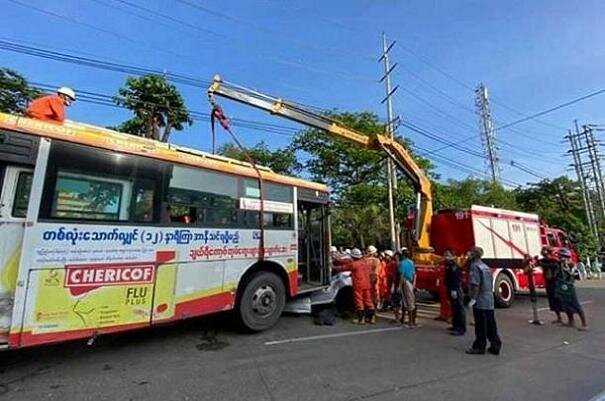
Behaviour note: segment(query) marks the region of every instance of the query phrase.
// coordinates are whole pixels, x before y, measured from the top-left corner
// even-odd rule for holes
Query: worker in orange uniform
[[[371,270],[371,291],[372,299],[374,303],[374,307],[376,308],[380,302],[379,293],[379,278],[381,266],[381,262],[377,255],[377,248],[371,244],[367,249],[366,259],[370,266]]]
[[[75,92],[71,89],[67,87],[62,87],[57,90],[57,95],[49,95],[41,97],[31,102],[26,111],[27,116],[36,119],[61,123],[63,123],[65,119],[65,106],[69,107],[76,98]]]
[[[393,288],[395,281],[398,268],[398,262],[395,260],[393,250],[385,250],[384,267],[382,272],[381,283],[380,296],[382,301],[382,305],[384,309],[388,309],[391,305],[391,300]]]
[[[352,261],[341,265],[334,266],[333,270],[338,272],[351,271],[354,301],[356,312],[356,317],[351,321],[355,324],[364,324],[368,322],[373,325],[376,321],[374,303],[372,298],[371,285],[371,267],[366,258],[364,258],[360,250],[355,248],[351,252]]]

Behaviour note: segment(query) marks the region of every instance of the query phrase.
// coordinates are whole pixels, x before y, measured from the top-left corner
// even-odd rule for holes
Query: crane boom
[[[429,230],[432,213],[432,202],[431,183],[424,171],[420,168],[406,148],[399,142],[386,135],[379,134],[370,136],[342,126],[333,120],[292,103],[248,89],[231,84],[225,83],[217,74],[208,90],[209,99],[214,105],[214,96],[221,96],[268,112],[314,128],[322,130],[334,137],[348,141],[368,149],[382,151],[388,155],[411,181],[417,193],[417,202],[416,207],[417,213],[414,237],[416,250],[422,252],[427,252],[430,248]]]

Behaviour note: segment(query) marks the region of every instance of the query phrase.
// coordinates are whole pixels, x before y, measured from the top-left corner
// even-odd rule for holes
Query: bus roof
[[[9,114],[0,113],[0,129],[11,130],[48,138],[61,140],[136,155],[144,156],[175,163],[205,168],[228,173],[257,178],[257,174],[251,164],[237,160],[192,149],[141,137],[131,135],[92,125],[68,121],[62,124],[47,122]],[[263,179],[273,182],[310,189],[315,191],[328,192],[326,185],[308,181],[275,173],[269,168],[257,165],[261,173]]]

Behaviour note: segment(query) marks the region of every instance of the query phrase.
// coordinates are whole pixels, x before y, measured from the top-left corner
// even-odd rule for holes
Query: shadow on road
[[[228,347],[229,343],[218,338],[224,336],[237,336],[244,335],[234,322],[232,317],[228,312],[215,315],[188,319],[180,322],[120,333],[101,335],[93,339],[86,338],[68,342],[0,352],[0,377],[12,368],[25,366],[34,363],[48,367],[70,361],[86,355],[108,353],[106,354],[118,353],[123,350],[159,345],[168,341],[175,345],[182,341],[186,341],[197,337],[198,341],[195,347],[201,351],[215,351]],[[0,387],[0,395],[3,391]]]

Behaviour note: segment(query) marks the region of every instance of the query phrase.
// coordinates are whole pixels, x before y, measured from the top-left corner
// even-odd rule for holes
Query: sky
[[[488,88],[494,125],[498,127],[604,88],[603,67],[605,60],[605,4],[600,0],[567,1],[563,0],[503,1],[288,0],[63,0],[55,3],[39,0],[5,0],[0,18],[0,40],[192,77],[206,82],[219,73],[225,80],[313,107],[346,111],[372,111],[386,122],[385,94],[382,64],[377,63],[382,51],[382,32],[395,44],[390,52],[391,63],[398,63],[392,74],[393,86],[400,85],[393,97],[394,112],[405,123],[397,128],[399,134],[412,140],[421,152],[441,149],[431,157],[443,179],[482,178],[486,170],[479,133],[479,119],[475,112],[473,88],[482,83]],[[570,173],[564,136],[577,119],[580,124],[604,124],[605,93],[496,133],[503,179],[507,185],[523,184]],[[114,95],[127,78],[127,74],[60,62],[0,49],[0,66],[17,70],[32,82],[55,86],[70,86],[78,90]],[[278,132],[236,127],[235,132],[248,147],[264,140],[271,148],[286,146],[299,125],[224,99],[219,101],[230,117],[286,127]],[[68,111],[69,119],[105,126],[115,125],[131,117],[127,110],[77,101]],[[193,126],[172,136],[175,143],[210,151],[209,122],[195,122]],[[205,88],[176,84],[191,111],[209,112]],[[219,143],[230,141],[227,135],[220,133]]]

